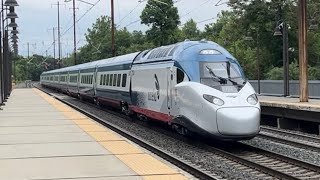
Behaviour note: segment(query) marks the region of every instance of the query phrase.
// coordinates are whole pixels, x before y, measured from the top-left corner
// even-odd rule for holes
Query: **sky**
[[[29,53],[31,57],[34,54],[45,55],[47,54],[53,56],[54,51],[53,42],[53,28],[57,29],[58,25],[57,21],[57,2],[59,1],[60,5],[60,20],[62,57],[65,57],[72,53],[73,47],[73,20],[72,1],[68,2],[64,0],[17,0],[19,6],[15,10],[19,17],[16,21],[18,25],[19,35],[19,55],[28,56],[28,43],[29,45]],[[182,26],[190,18],[195,20],[199,29],[203,30],[205,25],[216,21],[217,14],[222,10],[226,10],[229,8],[225,3],[229,0],[174,0],[175,5],[178,9]],[[77,49],[86,43],[85,38],[85,34],[88,28],[91,28],[96,19],[102,15],[106,15],[110,16],[110,0],[76,0],[76,19],[80,21],[76,25],[76,29]],[[116,27],[121,28],[125,27],[130,31],[139,30],[144,31],[148,29],[148,27],[140,23],[140,15],[147,2],[146,0],[114,0],[115,19]],[[57,43],[57,31],[55,31],[55,40]],[[56,57],[58,53],[58,49],[56,46]]]

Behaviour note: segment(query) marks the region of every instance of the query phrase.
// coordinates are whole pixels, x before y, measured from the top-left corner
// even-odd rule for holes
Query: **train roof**
[[[199,54],[201,50],[205,49],[216,50],[218,53],[212,58],[216,59],[220,59],[219,60],[228,58],[231,59],[235,59],[231,54],[218,44],[211,41],[202,40],[200,41],[192,41],[186,40],[186,41],[174,44],[173,45],[163,46],[142,52],[134,61],[134,64],[139,64],[155,62],[159,62],[169,60],[173,60],[178,62],[190,60],[196,60],[191,58],[190,56],[196,57]],[[180,57],[184,56],[180,53],[185,52],[188,48],[189,50],[187,53],[190,55],[188,59]]]
[[[134,59],[140,52],[137,52],[129,54],[105,59],[99,60],[77,65],[54,70],[49,71],[42,73],[45,74],[52,74],[64,72],[76,71],[81,70],[94,68],[99,67],[111,66],[115,65],[128,64],[132,64],[132,63]]]
[[[101,61],[98,61],[97,66],[98,67],[110,66],[126,64],[132,64],[133,61],[137,56],[140,52],[136,52],[134,53],[133,53],[125,55],[119,56],[112,58]]]

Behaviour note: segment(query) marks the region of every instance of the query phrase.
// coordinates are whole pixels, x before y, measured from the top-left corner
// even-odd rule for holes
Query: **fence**
[[[268,95],[278,95],[280,96],[284,94],[284,88],[283,81],[281,80],[261,80],[260,83],[260,92],[263,96],[263,94]],[[318,80],[310,80],[309,83],[309,97],[312,98],[320,98],[320,81]],[[299,96],[299,81],[295,80],[291,80],[289,84],[289,92],[290,96],[295,96],[293,97]],[[258,81],[256,80],[249,80],[249,81],[257,92],[258,90]]]

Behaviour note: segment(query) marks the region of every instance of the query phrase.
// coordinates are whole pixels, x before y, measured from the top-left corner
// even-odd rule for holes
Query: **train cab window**
[[[113,86],[116,86],[117,80],[117,74],[114,74],[113,77]]]
[[[117,87],[120,87],[121,81],[121,74],[118,74],[117,81]]]
[[[181,83],[184,79],[184,72],[182,70],[178,69],[177,70],[177,77],[176,75],[177,79],[177,84]]]
[[[122,87],[125,87],[126,85],[127,74],[123,74],[122,79]]]
[[[113,77],[113,73],[112,75],[111,73],[109,81],[109,86],[112,86]]]
[[[109,76],[111,75],[107,74],[105,81],[106,81],[106,86],[110,85],[109,84]]]

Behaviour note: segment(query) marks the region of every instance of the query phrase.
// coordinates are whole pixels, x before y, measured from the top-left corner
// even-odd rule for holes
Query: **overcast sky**
[[[30,55],[35,54],[45,55],[47,49],[48,55],[53,55],[53,37],[52,28],[57,26],[57,5],[58,0],[18,0],[19,6],[15,8],[19,18],[17,19],[19,34],[19,54],[26,56],[28,51],[27,48],[27,44],[30,43]],[[198,23],[198,28],[203,29],[205,24],[211,23],[215,21],[215,18],[220,11],[228,9],[226,4],[227,0],[175,0],[175,5],[178,9],[182,24],[192,18]],[[87,28],[90,28],[97,18],[103,15],[110,15],[110,0],[85,0],[85,1],[97,5],[93,6],[82,2],[84,0],[76,0],[76,20],[83,16],[83,18],[76,24],[77,38],[77,46],[80,47],[85,44],[84,34],[87,32]],[[115,24],[121,28],[126,27],[129,31],[138,30],[144,31],[149,28],[140,24],[139,17],[146,4],[146,1],[132,0],[114,0],[115,4]],[[63,57],[72,52],[73,46],[72,8],[72,1],[68,2],[64,0],[59,0],[60,4],[60,18],[62,50]],[[219,6],[214,5],[219,2]]]

